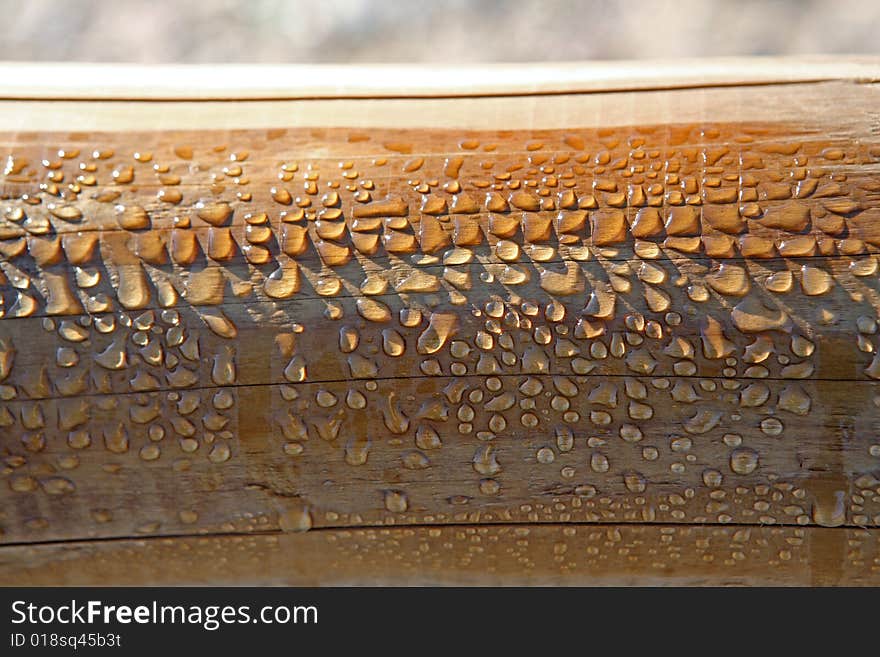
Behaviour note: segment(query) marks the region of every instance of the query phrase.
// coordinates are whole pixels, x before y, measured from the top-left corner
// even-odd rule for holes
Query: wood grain
[[[98,581],[124,585],[150,585],[375,586],[388,585],[487,586],[573,585],[584,586],[841,586],[877,586],[880,563],[877,544],[869,530],[850,528],[622,524],[459,525],[336,529],[324,529],[301,533],[192,536],[15,546],[0,551],[0,566],[20,581],[35,585],[88,585]]]
[[[878,349],[880,202],[877,90],[861,73],[877,63],[860,61],[802,79],[706,88],[666,76],[644,89],[589,85],[523,96],[490,87],[484,97],[327,99],[224,101],[6,100],[0,118],[3,175],[0,212],[0,580],[4,584],[349,583],[878,584],[880,516],[880,359]]]

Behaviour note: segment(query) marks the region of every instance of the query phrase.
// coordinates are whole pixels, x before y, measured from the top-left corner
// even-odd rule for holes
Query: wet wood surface
[[[554,89],[533,80],[486,95],[361,98],[308,92],[312,99],[224,101],[111,98],[49,102],[10,92],[0,104],[0,147],[4,165],[0,209],[0,584],[822,584],[880,584],[880,360],[878,339],[880,227],[880,145],[875,62],[799,78],[777,63],[757,83],[684,77]]]

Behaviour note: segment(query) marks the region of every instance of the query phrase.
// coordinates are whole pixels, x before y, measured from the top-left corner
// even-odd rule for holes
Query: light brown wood
[[[808,57],[725,58],[657,61],[568,62],[430,66],[401,64],[345,65],[155,65],[76,63],[0,62],[0,77],[3,81],[3,99],[164,100],[266,100],[336,98],[356,99],[473,97],[602,92],[776,84],[795,84],[847,79],[869,82],[880,78],[880,70],[876,57]]]
[[[100,582],[137,586],[216,585],[359,586],[396,585],[515,586],[544,585],[611,586],[769,586],[864,586],[875,582],[880,555],[871,530],[848,528],[621,524],[614,524],[460,525],[331,529],[301,533],[254,534],[140,539],[14,546],[0,551],[0,567],[15,574],[14,581],[37,585],[89,585]]]
[[[865,73],[878,62],[826,63],[814,78],[765,81],[733,87],[722,69],[708,88],[668,76],[641,90],[583,85],[582,93],[511,95],[510,87],[479,97],[217,101],[8,100],[0,103],[0,148],[5,165],[0,221],[0,583],[464,583],[877,584],[880,580],[880,479],[878,318],[880,227],[876,86]]]

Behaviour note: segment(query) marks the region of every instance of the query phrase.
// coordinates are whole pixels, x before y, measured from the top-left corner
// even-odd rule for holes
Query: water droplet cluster
[[[880,190],[875,174],[880,147],[776,125],[645,126],[570,132],[443,132],[304,130],[134,135],[41,135],[6,147],[0,225],[0,536],[8,541],[89,536],[278,530],[292,533],[330,525],[548,522],[880,526],[880,442],[877,438]]]

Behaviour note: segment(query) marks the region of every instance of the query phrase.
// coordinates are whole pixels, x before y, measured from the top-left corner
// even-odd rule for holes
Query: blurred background
[[[699,56],[835,53],[871,54],[880,52],[880,0],[765,0],[611,0],[607,1],[399,0],[201,0],[0,0],[5,27],[0,49],[2,60],[174,63],[421,62],[447,63],[599,59],[668,58]]]

